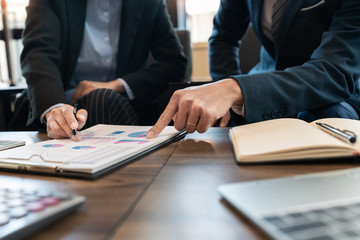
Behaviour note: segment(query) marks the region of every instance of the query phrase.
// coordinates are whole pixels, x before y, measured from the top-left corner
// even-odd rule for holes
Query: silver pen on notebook
[[[316,122],[317,125],[326,132],[340,139],[341,140],[351,143],[355,143],[356,141],[356,137],[357,137],[355,133],[349,130],[341,130],[324,123]]]

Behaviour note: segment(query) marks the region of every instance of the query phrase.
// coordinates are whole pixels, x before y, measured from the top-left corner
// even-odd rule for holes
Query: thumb
[[[82,129],[86,122],[88,113],[87,112],[85,109],[81,109],[77,112],[76,117],[78,121],[78,125],[79,123],[78,129]]]
[[[226,127],[229,122],[229,121],[231,117],[229,110],[228,112],[227,110],[227,113],[222,117],[220,122],[219,127]]]

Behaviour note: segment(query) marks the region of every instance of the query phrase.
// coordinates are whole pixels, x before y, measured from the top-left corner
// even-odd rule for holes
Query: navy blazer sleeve
[[[65,95],[64,91],[62,67],[63,63],[63,54],[61,50],[62,40],[66,35],[65,26],[61,24],[59,15],[53,10],[56,8],[60,9],[60,6],[57,7],[52,1],[44,0],[31,0],[27,9],[27,16],[23,36],[23,43],[24,47],[21,56],[22,72],[27,82],[28,88],[28,97],[30,101],[30,108],[28,124],[32,123],[38,119],[42,112],[52,105],[65,102]]]
[[[360,0],[347,1],[334,1],[327,1],[324,5],[309,11],[300,11],[301,6],[297,10],[282,44],[277,50],[273,60],[277,68],[272,71],[251,75],[234,75],[242,90],[245,107],[245,122],[248,123],[266,120],[272,112],[275,118],[281,116],[291,116],[302,111],[325,106],[343,101],[347,101],[359,111],[360,102],[359,98],[360,54]],[[213,30],[221,33],[222,29],[232,26],[228,31],[239,32],[235,25],[228,22],[222,15],[226,15],[226,12],[220,12],[215,20],[217,24],[213,26],[220,29]],[[223,0],[222,4],[228,9],[236,9],[238,1],[228,0]],[[221,34],[215,34],[214,38],[221,39],[225,44],[224,48],[229,44],[228,36]],[[245,23],[241,17],[232,18],[232,22],[241,22],[240,27]],[[303,0],[298,0],[297,4],[308,2]],[[296,2],[289,0],[289,5]],[[279,29],[279,35],[283,34]]]

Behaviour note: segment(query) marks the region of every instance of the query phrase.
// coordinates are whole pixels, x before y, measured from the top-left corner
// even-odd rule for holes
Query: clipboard
[[[132,162],[152,152],[184,137],[187,133],[184,131],[177,131],[173,126],[167,126],[157,138],[151,139],[145,139],[145,133],[152,127],[148,126],[134,126],[98,124],[81,132],[83,139],[79,142],[75,142],[70,139],[55,139],[36,143],[0,152],[0,170],[3,171],[48,175],[86,179],[93,180],[98,178]]]

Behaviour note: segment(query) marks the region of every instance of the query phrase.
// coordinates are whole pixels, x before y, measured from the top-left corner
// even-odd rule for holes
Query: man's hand
[[[123,84],[119,81],[118,80],[114,80],[109,82],[97,82],[84,80],[80,82],[78,86],[72,96],[72,104],[76,102],[82,97],[94,90],[102,88],[111,89],[115,91],[120,93],[125,91]]]
[[[228,123],[229,122],[231,117],[230,112],[231,111],[227,111],[225,115],[221,118],[219,125],[219,127],[226,127]]]
[[[84,109],[79,109],[76,114],[76,118],[74,115],[74,109],[71,105],[65,104],[65,105],[55,108],[46,114],[47,124],[47,133],[50,138],[62,138],[69,137],[73,139],[71,140],[77,141],[81,141],[81,135],[78,131],[74,138],[72,138],[72,130],[77,129],[81,129],[85,125],[87,117],[87,111]]]
[[[172,119],[174,120],[174,127],[178,130],[186,129],[187,132],[192,133],[196,131],[202,133],[215,124],[218,119],[223,118],[221,121],[220,126],[226,125],[229,119],[229,110],[232,105],[243,105],[243,97],[239,84],[233,79],[226,79],[217,82],[176,91],[171,98],[166,108],[154,126],[147,132],[146,137],[151,138],[158,136],[163,129],[169,124]]]

